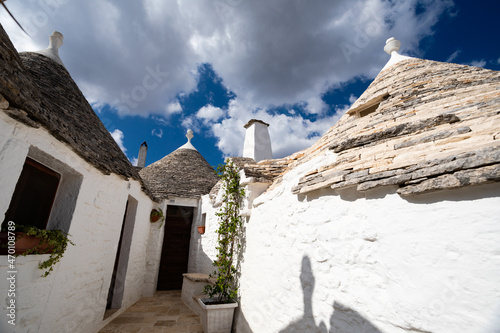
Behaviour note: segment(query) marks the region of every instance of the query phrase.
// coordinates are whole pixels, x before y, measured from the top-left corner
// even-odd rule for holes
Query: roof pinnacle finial
[[[401,61],[408,59],[414,59],[411,57],[402,55],[397,52],[399,51],[401,46],[401,42],[392,36],[391,38],[387,39],[385,47],[384,46],[384,51],[390,55],[390,59],[387,63],[382,69],[383,70]]]
[[[59,48],[63,43],[63,34],[55,30],[49,38],[49,44],[48,48],[44,49],[45,50],[36,51],[36,53],[42,54],[50,58],[61,65],[65,66],[59,56],[58,50]]]
[[[188,143],[191,143],[191,139],[194,137],[193,132],[190,128],[189,130],[188,128],[186,136],[188,139]]]
[[[384,48],[384,51],[390,55],[393,53],[391,52],[397,52],[399,51],[401,46],[401,42],[395,38],[393,37],[389,37],[391,38],[387,39],[386,44]]]
[[[191,129],[188,129],[187,132],[186,137],[188,140],[189,141],[182,146],[177,149],[187,149],[196,150],[196,148],[192,145],[191,140],[194,137],[193,132]]]

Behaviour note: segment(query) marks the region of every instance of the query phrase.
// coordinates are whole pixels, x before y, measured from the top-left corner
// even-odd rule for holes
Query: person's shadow
[[[344,305],[335,301],[333,305],[334,311],[330,319],[330,328],[329,332],[323,320],[319,325],[315,323],[312,304],[312,298],[315,282],[314,276],[312,272],[310,260],[308,256],[304,256],[302,260],[301,274],[300,277],[303,293],[304,309],[304,315],[299,319],[291,323],[285,328],[279,331],[279,333],[367,333],[381,333],[379,330],[355,311]]]
[[[361,316],[358,312],[340,303],[335,301],[333,305],[334,311],[330,319],[330,333],[381,333],[381,331],[374,326],[367,320]]]

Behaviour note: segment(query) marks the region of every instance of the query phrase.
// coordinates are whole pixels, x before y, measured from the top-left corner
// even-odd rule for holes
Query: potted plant
[[[158,209],[152,209],[151,213],[150,214],[150,222],[153,223],[160,221],[160,223],[159,227],[160,229],[165,219],[165,217],[161,208],[156,208]]]
[[[76,245],[68,238],[69,235],[59,230],[46,230],[31,226],[16,225],[15,256],[19,255],[26,256],[32,254],[50,254],[49,258],[38,265],[39,270],[44,271],[42,275],[44,277],[48,276],[53,270],[54,265],[62,258],[68,244]]]
[[[204,234],[205,232],[205,226],[198,226],[197,229],[200,234]]]
[[[154,223],[161,219],[162,217],[163,219],[163,211],[159,208],[157,209],[152,209],[150,215],[150,222]]]
[[[238,290],[236,281],[237,269],[234,263],[237,254],[237,250],[241,247],[241,228],[243,219],[240,214],[240,208],[245,194],[240,185],[239,169],[229,159],[226,164],[221,165],[217,168],[217,172],[222,181],[223,203],[220,209],[216,214],[219,220],[219,227],[216,232],[218,235],[217,258],[212,265],[217,269],[209,276],[216,279],[215,283],[205,286],[204,292],[210,297],[206,298],[199,298],[198,301],[202,309],[202,322],[205,333],[218,333],[231,332],[234,310],[238,305],[237,300]]]

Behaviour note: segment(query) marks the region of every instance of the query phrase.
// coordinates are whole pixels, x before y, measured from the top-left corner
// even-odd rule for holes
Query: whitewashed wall
[[[143,296],[147,297],[151,297],[155,294],[157,287],[158,274],[159,270],[165,227],[165,221],[161,222],[152,223],[150,229],[148,243],[146,254],[146,266],[144,276]],[[160,203],[154,207],[159,208],[166,214],[166,204],[164,200]]]
[[[218,228],[218,222],[215,214],[218,209],[218,206],[213,206],[208,195],[206,195],[201,198],[199,213],[194,224],[195,225],[194,230],[198,226],[205,225],[205,233],[203,234],[196,233],[192,234],[190,247],[189,270],[190,273],[198,273],[209,274],[213,272],[214,270],[212,263],[216,258],[216,249],[217,235],[215,232]],[[204,223],[203,221],[203,214],[206,214]]]
[[[240,311],[237,320],[237,332],[347,332],[444,332],[498,332],[500,319],[500,185],[494,184],[426,195],[404,200],[390,187],[361,195],[355,191],[346,190],[339,193],[327,190],[304,196],[292,195],[291,189],[303,173],[324,162],[319,159],[335,159],[334,155],[313,160],[286,174],[281,185],[257,198],[250,218],[246,225],[246,247],[242,264]],[[213,257],[216,235],[206,233],[199,247],[209,256]],[[202,208],[206,212],[214,212],[205,196]],[[213,232],[215,216],[207,219],[207,230]]]
[[[213,213],[210,213],[205,216],[207,220],[203,221],[203,214],[208,209],[213,209],[209,203],[209,196],[207,195],[202,197],[198,202],[198,206],[195,210],[195,214],[193,220],[193,224],[191,236],[189,257],[188,272],[191,273],[199,273],[210,274],[213,270],[212,261],[215,257],[215,249],[211,252],[209,244],[213,243],[214,239],[212,236],[215,232],[214,223],[210,222],[215,217]],[[205,225],[206,229],[204,234],[200,234],[197,229],[198,226],[202,226]],[[206,235],[209,235],[207,239]]]
[[[105,176],[75,154],[67,145],[55,140],[46,130],[29,128],[0,113],[0,214],[3,219],[22,168],[26,155],[32,151],[42,152],[81,176],[81,185],[76,198],[69,231],[76,246],[68,246],[63,258],[48,278],[40,277],[41,271],[37,269],[37,264],[49,255],[17,258],[16,311],[16,327],[9,325],[5,314],[0,317],[0,332],[95,332],[106,323],[102,322],[127,200],[129,196],[138,201],[129,254],[127,274],[124,285],[122,309],[128,307],[141,297],[143,287],[147,245],[150,229],[149,214],[153,203],[141,190],[140,184],[136,181],[127,181],[115,175]],[[0,296],[2,308],[6,308],[8,284],[5,278],[0,278]],[[7,256],[0,256],[0,274],[5,277],[7,270]],[[64,218],[67,211],[60,214]]]

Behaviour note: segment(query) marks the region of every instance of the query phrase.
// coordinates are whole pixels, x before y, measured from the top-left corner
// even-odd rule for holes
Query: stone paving
[[[157,291],[154,297],[148,297],[142,298],[137,302],[103,328],[99,333],[183,333],[203,333],[203,330],[200,318],[189,308],[185,305],[181,299],[181,290],[174,291]]]

